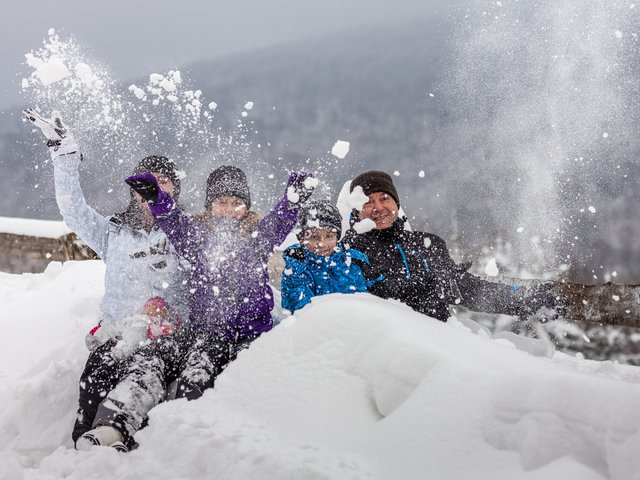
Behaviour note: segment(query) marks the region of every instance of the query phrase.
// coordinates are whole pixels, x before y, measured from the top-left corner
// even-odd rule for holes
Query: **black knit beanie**
[[[317,200],[306,203],[300,210],[299,215],[299,225],[303,233],[306,229],[315,227],[320,228],[332,228],[336,230],[339,239],[341,235],[341,227],[342,217],[337,207],[327,200]]]
[[[391,196],[395,201],[398,206],[400,206],[399,197],[391,176],[385,172],[372,170],[363,173],[355,177],[352,181],[350,187],[350,192],[352,192],[356,186],[361,186],[365,195],[370,195],[377,192],[384,192]]]
[[[247,210],[250,210],[251,204],[251,199],[250,192],[245,173],[240,168],[233,166],[221,166],[211,172],[207,180],[207,186],[205,202],[205,209],[209,209],[213,201],[217,198],[228,196],[240,198],[245,203]]]
[[[134,174],[139,173],[149,172],[163,174],[170,178],[174,186],[174,192],[172,196],[176,201],[180,194],[180,181],[174,161],[166,157],[153,155],[143,158],[137,165],[133,171]]]

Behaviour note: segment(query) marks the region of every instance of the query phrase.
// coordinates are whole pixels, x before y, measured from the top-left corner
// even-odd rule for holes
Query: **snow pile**
[[[40,220],[9,217],[0,217],[0,233],[7,233],[17,235],[31,236],[43,238],[58,238],[72,232],[63,222],[59,221]]]
[[[259,339],[221,374],[215,388],[193,403],[182,400],[164,403],[152,411],[149,426],[137,435],[140,447],[126,456],[104,447],[81,453],[71,449],[70,432],[74,416],[78,378],[86,355],[83,338],[97,317],[103,267],[99,261],[53,263],[42,275],[0,275],[3,345],[0,351],[0,403],[0,458],[6,478],[54,478],[261,479],[300,478],[335,479],[438,478],[547,479],[551,478],[626,479],[640,478],[640,417],[636,414],[640,396],[640,369],[607,363],[590,362],[555,352],[551,358],[526,354],[528,338],[494,339],[465,318],[445,324],[418,314],[398,302],[382,300],[367,294],[325,296],[313,299],[313,303]]]

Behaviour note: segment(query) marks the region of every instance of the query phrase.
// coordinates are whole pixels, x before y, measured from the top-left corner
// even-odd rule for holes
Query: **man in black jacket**
[[[443,321],[449,317],[449,304],[458,304],[477,311],[523,316],[535,313],[542,308],[553,309],[561,304],[550,290],[553,285],[548,283],[537,284],[527,288],[485,281],[467,272],[471,264],[456,265],[450,256],[445,241],[438,236],[430,233],[404,230],[405,217],[399,218],[399,197],[391,177],[387,173],[379,171],[368,171],[357,176],[351,183],[351,191],[360,186],[368,199],[360,210],[353,210],[354,221],[368,219],[375,223],[375,228],[359,235],[353,227],[345,234],[345,243],[367,255],[372,265],[365,273],[369,283],[374,282],[368,289],[371,293],[380,297],[397,299],[419,312]]]

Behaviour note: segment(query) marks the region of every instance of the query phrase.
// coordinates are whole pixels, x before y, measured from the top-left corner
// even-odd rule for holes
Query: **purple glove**
[[[170,195],[160,188],[156,178],[151,172],[145,172],[132,175],[126,178],[125,182],[149,204],[151,210],[154,215],[159,215],[168,213],[173,207],[174,203]]]
[[[288,179],[286,193],[287,198],[290,204],[294,206],[297,206],[306,202],[313,192],[318,183],[318,180],[314,178],[313,173],[303,172],[291,172]]]

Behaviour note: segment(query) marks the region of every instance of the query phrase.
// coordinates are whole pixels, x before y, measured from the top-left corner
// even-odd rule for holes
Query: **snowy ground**
[[[85,453],[72,450],[70,432],[74,416],[78,378],[85,359],[84,336],[97,317],[104,270],[100,261],[53,263],[43,274],[0,275],[0,313],[2,337],[0,352],[0,479],[137,479],[144,478],[167,479],[471,479],[640,479],[640,414],[640,368],[581,360],[558,353],[537,356],[522,350],[536,351],[524,341],[492,338],[464,327],[465,318],[445,324],[417,314],[398,302],[381,300],[366,294],[322,297],[260,339],[221,375],[216,387],[196,402],[170,401],[152,411],[149,427],[138,434],[139,449],[126,455],[101,447]]]

